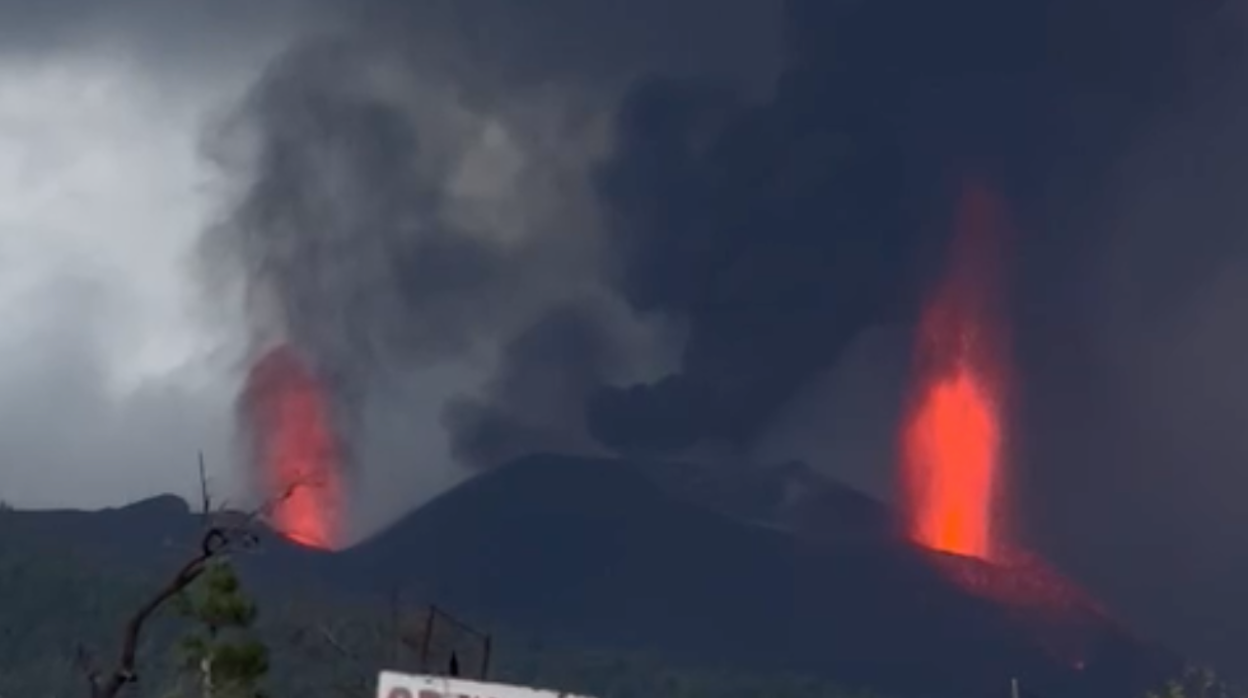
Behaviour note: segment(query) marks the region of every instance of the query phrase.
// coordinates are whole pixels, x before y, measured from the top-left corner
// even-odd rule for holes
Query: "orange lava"
[[[991,511],[999,445],[999,430],[989,397],[979,385],[972,371],[961,366],[955,374],[929,386],[921,409],[907,427],[904,438],[907,463],[915,479],[917,506],[911,531],[918,541],[929,547],[947,552],[987,559],[991,557],[992,548]]]
[[[958,205],[951,264],[922,317],[915,346],[915,384],[900,440],[902,484],[908,531],[916,542],[932,549],[988,560],[1001,553],[998,528],[1003,446],[1004,337],[991,306],[999,296],[997,246],[1003,219],[998,201],[990,191],[975,182],[964,186]]]
[[[959,586],[981,598],[988,599],[1017,612],[1029,613],[1037,618],[1070,624],[1073,619],[1094,620],[1099,623],[1111,623],[1110,616],[1095,599],[1063,576],[1037,555],[1018,550],[1011,550],[990,563],[946,556],[937,563]]]
[[[244,397],[244,406],[249,414],[259,478],[264,495],[273,502],[269,518],[274,529],[294,542],[313,548],[334,549],[341,541],[343,492],[340,468],[340,455],[323,389],[316,377],[290,346],[280,345],[263,356],[252,368]]]

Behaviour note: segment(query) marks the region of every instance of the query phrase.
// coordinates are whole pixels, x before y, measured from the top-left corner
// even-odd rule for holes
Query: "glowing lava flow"
[[[1082,672],[1108,637],[1122,632],[1094,600],[1052,568],[1042,558],[1023,549],[1003,534],[1006,494],[1004,462],[1010,369],[1008,339],[995,305],[1001,298],[1001,242],[1010,231],[1001,200],[979,182],[965,183],[958,200],[949,266],[924,311],[918,328],[914,358],[914,383],[899,439],[901,485],[907,533],[920,546],[954,555],[932,556],[937,568],[964,591],[998,605],[1055,659]]]
[[[340,542],[343,494],[338,449],[323,388],[295,351],[286,345],[281,345],[264,355],[252,368],[244,397],[244,407],[249,413],[256,461],[263,491],[273,502],[270,520],[275,529],[293,541],[310,547],[332,549]]]
[[[997,237],[1002,222],[996,198],[981,186],[971,184],[964,187],[958,206],[951,267],[920,320],[915,351],[916,386],[901,434],[902,482],[908,530],[915,541],[932,549],[990,560],[1001,552],[997,533],[1003,430],[1001,421],[1004,383],[1004,346],[989,303],[997,297]]]

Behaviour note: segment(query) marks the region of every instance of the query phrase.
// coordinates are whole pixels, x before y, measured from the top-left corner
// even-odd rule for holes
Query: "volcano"
[[[540,455],[517,460],[465,483],[354,548],[331,552],[298,545],[279,535],[266,538],[263,553],[238,559],[262,603],[285,601],[294,593],[344,600],[381,599],[400,589],[406,598],[434,602],[481,627],[500,627],[580,648],[637,649],[678,663],[819,676],[904,698],[967,698],[1002,694],[1016,677],[1026,690],[1042,696],[1135,698],[1179,669],[1179,659],[1163,648],[1136,638],[1078,594],[1037,594],[1053,580],[1023,570],[932,550],[888,531],[887,507],[872,499],[878,513],[867,515],[863,499],[830,482],[816,501],[835,509],[852,502],[856,513],[814,517],[824,523],[843,520],[848,530],[816,540],[775,523],[753,523],[701,504],[695,488],[665,488],[643,474],[650,467],[624,461]],[[25,538],[71,542],[113,564],[124,558],[127,570],[176,566],[168,536],[177,531],[193,534],[196,519],[185,506],[161,500],[106,512],[16,512],[6,529]],[[1020,588],[1035,605],[1016,604]]]

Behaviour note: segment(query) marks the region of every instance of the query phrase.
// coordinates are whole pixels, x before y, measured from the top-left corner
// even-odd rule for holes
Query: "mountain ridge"
[[[1081,607],[1068,619],[1048,614],[1038,620],[959,583],[949,570],[979,570],[983,563],[932,553],[881,530],[816,540],[783,527],[744,521],[714,507],[695,505],[624,460],[535,454],[492,470],[445,493],[360,544],[335,553],[306,549],[265,534],[262,551],[239,559],[246,576],[264,598],[279,599],[298,587],[337,597],[378,598],[396,589],[471,617],[574,644],[653,651],[688,662],[817,675],[902,696],[970,696],[996,693],[1017,677],[1043,695],[1134,696],[1174,672],[1179,659],[1165,649],[1135,639]],[[170,540],[193,538],[198,521],[186,503],[157,498],[102,512],[9,512],[5,516],[47,540],[68,539],[112,560],[130,565],[165,566],[187,548]],[[1053,651],[1051,637],[1081,653],[1076,658]]]

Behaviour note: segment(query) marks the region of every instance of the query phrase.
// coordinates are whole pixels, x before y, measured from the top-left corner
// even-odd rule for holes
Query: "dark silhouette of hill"
[[[894,535],[894,517],[885,505],[864,493],[820,475],[803,463],[794,461],[771,467],[707,465],[690,462],[668,461],[643,461],[635,464],[645,475],[669,494],[737,519],[776,526],[799,536],[821,542],[880,540]]]
[[[427,599],[459,613],[577,646],[639,648],[703,665],[786,671],[828,677],[898,695],[953,696],[998,695],[1015,676],[1037,695],[1133,696],[1178,670],[1176,657],[1136,640],[1079,598],[1063,606],[1013,607],[1008,600],[977,592],[959,579],[984,579],[982,563],[936,555],[887,536],[836,536],[816,541],[776,526],[749,523],[672,495],[635,467],[612,460],[534,455],[483,475],[442,496],[371,539],[338,554],[312,551],[273,539],[245,564],[247,574],[265,594],[285,593],[296,585],[344,595],[374,595],[401,588],[408,598]],[[162,498],[103,512],[20,512],[7,515],[32,536],[51,539],[69,538],[108,558],[139,565],[177,553],[170,539],[194,531],[195,519],[181,500]],[[998,587],[1029,571],[993,571]],[[862,510],[849,520],[863,522]]]
[[[0,514],[4,534],[11,540],[20,540],[31,546],[49,545],[62,546],[67,544],[96,561],[115,564],[119,567],[150,567],[170,559],[179,559],[194,543],[194,535],[200,524],[185,501],[173,495],[162,495],[126,506],[95,511],[63,510],[6,511]]]
[[[429,597],[506,622],[579,641],[648,646],[693,659],[814,672],[851,682],[907,693],[975,695],[997,692],[1015,675],[1042,693],[1131,695],[1156,679],[1154,672],[1169,670],[1164,655],[1135,642],[1090,608],[1061,610],[1069,618],[1045,618],[1043,624],[952,582],[946,567],[979,563],[947,559],[885,537],[820,545],[778,529],[745,523],[671,497],[621,461],[537,456],[518,461],[445,495],[377,537],[343,554],[364,579],[421,588]],[[1090,654],[1073,660],[1052,648],[1049,625],[1079,629],[1076,643]]]

